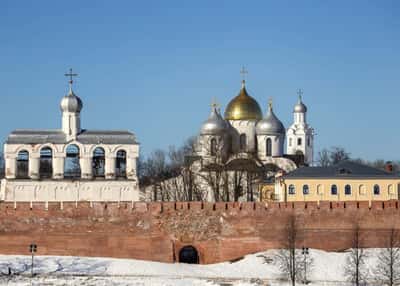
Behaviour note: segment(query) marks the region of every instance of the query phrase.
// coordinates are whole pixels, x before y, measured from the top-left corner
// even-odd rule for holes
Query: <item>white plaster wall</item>
[[[239,138],[240,134],[246,134],[247,144],[247,152],[255,152],[256,148],[256,144],[255,139],[256,137],[255,128],[257,121],[251,120],[230,120],[229,122],[235,130],[235,134],[232,134],[232,149],[234,153],[240,152],[239,151]]]
[[[271,140],[272,153],[272,157],[281,157],[283,156],[284,140],[284,135],[258,135],[257,138],[257,142],[258,146],[257,150],[259,159],[263,160],[267,157],[266,154],[266,142],[269,137]]]
[[[63,202],[86,201],[139,201],[139,190],[137,182],[128,180],[113,180],[77,181],[61,180],[63,181],[49,180],[38,181],[28,180],[11,180],[3,179],[1,182],[0,199],[9,202]]]

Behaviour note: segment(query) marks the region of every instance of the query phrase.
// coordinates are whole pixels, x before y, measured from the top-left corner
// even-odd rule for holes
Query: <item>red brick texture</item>
[[[318,205],[314,203],[203,203],[199,202],[153,203],[63,203],[36,204],[22,203],[0,203],[0,254],[29,254],[27,246],[34,241],[38,246],[38,255],[98,256],[142,259],[165,262],[177,261],[180,249],[186,245],[192,245],[198,250],[201,263],[212,263],[236,259],[244,255],[272,248],[284,247],[286,235],[286,226],[291,217],[295,217],[298,231],[297,245],[328,250],[341,250],[350,248],[355,226],[358,225],[361,230],[362,242],[364,247],[384,247],[391,227],[400,229],[399,201],[372,202],[371,208],[363,202],[325,202]]]

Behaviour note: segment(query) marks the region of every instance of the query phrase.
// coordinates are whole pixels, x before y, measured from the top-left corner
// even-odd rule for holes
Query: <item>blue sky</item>
[[[63,75],[71,66],[80,76],[76,79],[75,92],[83,99],[82,126],[88,129],[129,129],[138,136],[144,156],[156,148],[166,148],[171,144],[179,145],[189,136],[197,134],[202,122],[208,117],[211,99],[215,96],[223,108],[238,93],[240,86],[240,69],[243,64],[248,69],[247,84],[249,93],[256,98],[265,112],[268,98],[273,97],[275,112],[287,128],[292,120],[292,108],[296,101],[296,89],[304,89],[304,100],[309,110],[308,119],[316,131],[316,150],[335,145],[344,146],[355,158],[400,160],[400,115],[400,1],[102,1],[17,1],[1,0],[0,5],[0,82],[1,86],[0,137],[4,141],[10,131],[17,128],[59,128],[61,124],[59,102],[67,90],[67,80]]]

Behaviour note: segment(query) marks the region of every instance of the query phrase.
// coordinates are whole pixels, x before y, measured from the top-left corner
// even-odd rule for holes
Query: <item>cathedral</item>
[[[71,72],[65,75],[70,77],[69,86],[69,92],[60,101],[61,117],[61,129],[51,130],[45,130],[17,129],[8,136],[4,145],[4,156],[6,168],[5,177],[1,183],[0,199],[9,202],[45,202],[112,201],[116,202],[125,201],[139,201],[139,190],[136,166],[137,159],[139,155],[139,147],[134,134],[128,131],[110,130],[89,130],[81,128],[81,113],[83,106],[82,100],[74,93],[72,77],[77,75]]]
[[[233,199],[224,197],[230,193],[234,200],[257,200],[261,198],[257,187],[263,182],[273,183],[276,173],[288,173],[300,166],[308,166],[313,164],[314,140],[314,130],[307,122],[307,106],[303,103],[300,90],[298,100],[293,109],[293,123],[287,130],[274,112],[272,103],[270,99],[265,117],[256,100],[247,93],[245,80],[243,80],[239,94],[230,101],[223,116],[215,104],[212,105],[211,112],[207,120],[202,124],[198,138],[193,166],[198,173],[204,185],[211,185],[211,194],[207,195],[209,201],[218,200],[215,195],[215,176],[223,170],[226,174],[228,185],[233,185],[233,191],[228,191],[229,187],[225,187],[225,194],[221,199],[229,201]],[[243,176],[238,186],[237,175]],[[214,178],[211,184],[209,179],[213,174]],[[217,192],[224,192],[218,188]],[[208,172],[210,176],[204,174]],[[234,190],[239,188],[239,192]]]

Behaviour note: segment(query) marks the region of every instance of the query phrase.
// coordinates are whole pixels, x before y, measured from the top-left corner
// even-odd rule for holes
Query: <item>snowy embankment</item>
[[[36,276],[32,279],[30,278],[31,268],[31,256],[16,256],[0,255],[0,271],[3,275],[0,281],[1,285],[139,285],[143,286],[152,285],[186,285],[208,286],[217,285],[264,285],[278,286],[289,285],[282,281],[282,276],[276,261],[276,251],[270,250],[263,253],[248,255],[241,260],[233,263],[228,262],[208,265],[171,264],[128,259],[66,257],[44,256],[35,257],[34,264],[34,272]],[[308,276],[312,286],[323,285],[345,285],[344,268],[348,253],[325,252],[318,250],[310,250],[309,257],[313,259],[313,266]],[[372,271],[376,262],[377,249],[369,249],[366,263]],[[8,275],[10,270],[13,275]]]

